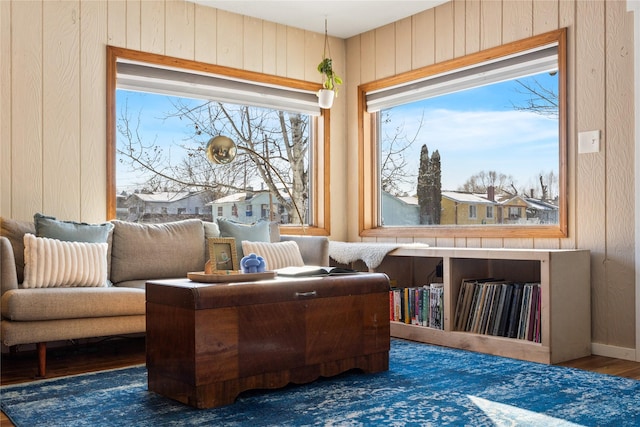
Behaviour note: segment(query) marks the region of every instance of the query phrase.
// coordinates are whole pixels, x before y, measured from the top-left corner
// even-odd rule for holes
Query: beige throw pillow
[[[296,242],[290,241],[273,243],[246,241],[242,241],[243,252],[247,255],[253,253],[261,257],[266,261],[266,270],[273,270],[290,266],[303,266],[304,264],[299,248]]]
[[[107,286],[107,253],[108,247],[107,243],[70,242],[47,238],[37,237],[32,234],[25,234],[24,239],[25,252],[24,257],[25,264],[23,288],[61,287],[88,287]]]

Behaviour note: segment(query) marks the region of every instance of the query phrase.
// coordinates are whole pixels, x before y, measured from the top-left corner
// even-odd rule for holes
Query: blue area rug
[[[75,376],[1,388],[1,408],[17,426],[187,426],[196,425],[219,426],[439,426],[449,425],[496,426],[640,426],[640,381],[605,375],[568,368],[533,363],[393,339],[390,356],[390,371],[377,374],[363,374],[356,371],[304,385],[291,385],[282,389],[244,392],[233,405],[207,410],[194,409],[147,391],[146,368],[139,367]]]

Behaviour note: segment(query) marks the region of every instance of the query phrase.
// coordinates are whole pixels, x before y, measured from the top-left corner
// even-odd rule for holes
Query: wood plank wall
[[[568,142],[569,237],[560,239],[520,238],[433,238],[420,240],[436,246],[534,248],[585,248],[591,250],[592,298],[593,311],[592,322],[594,343],[604,343],[619,357],[634,358],[629,350],[635,348],[635,315],[634,224],[634,186],[633,60],[633,15],[627,12],[625,2],[605,0],[584,1],[494,0],[456,0],[358,36],[347,41],[348,123],[357,121],[356,86],[399,73],[564,27],[568,28],[569,105]],[[601,130],[603,148],[596,154],[577,154],[577,132]],[[357,145],[349,143],[349,184],[354,195],[357,190]],[[352,202],[349,206],[349,240],[359,240],[357,208]],[[348,132],[349,141],[357,141],[357,130],[350,126]],[[378,241],[413,241],[418,239],[382,239]]]
[[[332,238],[359,241],[357,196],[357,157],[356,91],[358,84],[559,28],[568,27],[570,81],[569,86],[569,237],[565,239],[435,239],[429,243],[440,246],[555,248],[585,248],[591,250],[593,341],[613,356],[625,358],[635,345],[634,271],[634,237],[633,92],[633,19],[622,0],[457,0],[344,41],[332,39],[331,51],[346,84],[331,115],[332,162],[331,167]],[[0,215],[24,220],[41,211],[61,218],[97,222],[106,218],[105,92],[106,44],[312,81],[321,81],[315,67],[322,53],[323,35],[212,9],[180,0],[0,1]],[[598,129],[602,132],[602,149],[598,154],[576,154],[577,132]]]

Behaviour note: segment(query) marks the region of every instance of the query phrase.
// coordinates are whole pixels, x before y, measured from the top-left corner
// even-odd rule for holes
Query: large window
[[[261,219],[278,221],[294,233],[303,229],[313,234],[326,234],[328,211],[324,206],[328,199],[324,185],[328,182],[328,133],[324,131],[328,123],[328,112],[319,109],[315,95],[316,84],[122,49],[108,47],[109,115],[108,216],[130,221],[162,222],[191,217],[213,220],[221,216],[248,223]],[[207,148],[209,141],[219,135],[229,137],[235,144],[235,158],[232,162],[212,163]],[[254,209],[253,204],[267,208]]]
[[[561,30],[360,86],[359,108],[363,119],[360,142],[360,174],[364,190],[360,196],[360,229],[363,236],[405,235],[494,236],[566,236],[566,171],[565,32]],[[486,216],[478,215],[477,205],[486,205]]]

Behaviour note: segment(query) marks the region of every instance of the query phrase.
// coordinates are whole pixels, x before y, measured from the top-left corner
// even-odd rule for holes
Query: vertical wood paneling
[[[466,31],[466,7],[465,0],[453,0],[454,14],[454,57],[460,57],[465,55]]]
[[[369,82],[375,80],[376,72],[376,65],[375,59],[376,55],[375,48],[375,35],[373,31],[368,32],[360,35],[360,56],[361,60],[360,75],[360,82],[363,83]]]
[[[43,184],[42,159],[42,102],[42,58],[43,52],[42,37],[42,4],[38,2],[12,2],[11,7],[12,18],[11,51],[12,58],[11,65],[11,105],[12,109],[11,120],[11,145],[12,181],[11,185],[12,203],[11,214],[14,219],[31,220],[35,212],[42,210]]]
[[[196,4],[195,7],[195,29],[194,27],[195,49],[194,56],[196,61],[215,64],[217,57],[216,53],[217,41],[217,9]]]
[[[305,45],[304,50],[304,56],[305,62],[304,66],[305,74],[303,79],[308,81],[321,82],[322,76],[317,70],[318,65],[322,59],[324,47],[324,35],[322,34],[305,31],[304,36]],[[329,44],[330,48],[327,54],[331,56],[335,73],[339,76],[344,78],[345,59],[341,56],[340,41],[332,37],[329,37]]]
[[[504,247],[506,248],[527,249],[531,249],[535,247],[535,240],[532,238],[517,238],[515,239],[504,239]]]
[[[535,35],[540,34],[560,28],[558,25],[559,19],[559,7],[557,1],[533,1],[533,34]]]
[[[480,51],[481,29],[480,21],[481,15],[480,10],[481,4],[479,1],[471,0],[466,0],[465,7],[465,53],[469,54]]]
[[[141,50],[141,0],[126,0],[126,21],[122,24],[126,24],[126,47],[130,49]]]
[[[605,158],[607,135],[602,132],[604,150],[598,153],[577,154],[577,168],[576,211],[577,247],[591,249],[592,315],[592,334],[594,342],[607,342],[607,296],[604,287],[605,282],[606,240],[605,225],[606,193]],[[577,108],[576,121],[577,131],[599,130],[604,131],[605,125],[605,101],[604,25],[604,1],[592,1],[590,2],[577,2],[576,38],[576,62],[580,64],[575,71],[576,105],[589,105],[591,108]]]
[[[286,35],[287,39],[286,45],[287,49],[286,57],[287,63],[287,77],[303,79],[305,75],[305,31],[295,28],[287,27]]]
[[[287,27],[280,24],[276,24],[276,40],[277,46],[276,61],[277,75],[287,76],[287,54],[288,50],[287,41]]]
[[[165,55],[172,56],[193,60],[195,57],[195,48],[194,35],[195,19],[194,12],[195,8],[194,3],[174,0],[166,0],[165,7],[166,18],[165,41]]]
[[[606,142],[606,231],[607,249],[606,275],[608,311],[608,343],[613,345],[628,346],[635,341],[635,330],[632,326],[635,320],[635,276],[632,267],[635,261],[633,228],[635,220],[633,197],[634,181],[634,148],[633,143],[634,131],[633,115],[625,113],[634,110],[634,94],[628,85],[629,77],[633,75],[633,17],[622,2],[609,2],[605,2],[606,56]]]
[[[397,74],[412,70],[411,32],[412,30],[411,24],[412,22],[411,17],[395,22],[395,66]]]
[[[532,0],[504,0],[503,5],[503,28],[502,43],[506,43],[526,38],[531,36],[533,31],[533,9]]]
[[[428,10],[413,16],[412,47],[413,56],[412,60],[413,68],[419,68],[428,65],[433,64],[435,60],[435,35],[435,15],[433,9]]]
[[[395,37],[395,24],[390,24],[379,28],[374,31],[376,48],[376,78],[378,79],[396,74],[395,63],[396,54],[395,49],[396,44]]]
[[[360,36],[350,37],[346,42],[346,66],[347,72],[345,76],[346,85],[347,115],[347,123],[358,123],[359,119],[357,110],[358,98],[357,86],[361,83],[361,70],[362,66]],[[332,169],[332,182],[333,186],[343,185],[348,195],[359,195],[358,162],[359,162],[358,127],[349,125],[346,130],[346,139],[347,143],[345,148],[347,163],[346,171],[342,171],[345,181],[339,182]],[[348,241],[358,241],[360,238],[358,234],[358,208],[359,196],[357,197],[347,197],[345,203],[346,208],[345,215],[346,221],[335,221],[341,224],[343,234]],[[357,226],[348,226],[353,224]]]
[[[11,4],[8,2],[0,2],[0,142],[0,185],[0,216],[7,217],[11,217],[12,199],[12,165],[11,160],[12,154],[12,144],[11,125],[12,117],[11,100],[12,96],[11,79],[12,60],[11,49]]]
[[[78,218],[80,214],[80,177],[79,62],[79,1],[58,3],[43,2],[43,182],[44,180],[42,211],[65,218]]]
[[[127,24],[127,0],[108,0],[107,9],[108,34],[107,36],[108,44],[117,47],[127,47],[127,35],[128,31]]]
[[[141,2],[140,37],[140,42],[141,50],[152,53],[165,54],[165,4],[164,0],[146,0]]]
[[[259,72],[262,72],[263,56],[263,33],[262,20],[250,17],[244,17],[243,22],[243,69]]]
[[[243,22],[242,16],[230,13],[222,10],[218,10],[217,15],[217,34],[216,38],[217,44],[217,63],[220,65],[238,68],[242,68],[242,63],[243,57],[242,52],[243,40],[242,36]]]
[[[481,24],[480,29],[480,49],[482,50],[501,45],[502,40],[502,36],[501,32],[502,28],[502,0],[482,0],[480,7],[480,20]]]
[[[504,247],[504,243],[505,239],[497,238],[482,238],[482,247],[485,248],[499,248]]]
[[[106,154],[104,148],[106,144],[106,106],[105,102],[106,96],[106,57],[104,49],[96,49],[96,46],[102,46],[106,43],[107,29],[106,10],[108,5],[104,2],[81,2],[80,7],[81,16],[80,39],[80,183],[81,188],[80,219],[87,222],[99,222],[103,220],[106,210],[106,201],[104,195],[104,190],[107,186],[106,179]]]
[[[266,21],[263,21],[262,26],[262,69],[264,73],[277,75],[277,24]]]
[[[573,72],[567,82],[567,103],[568,107],[567,122],[567,142],[568,172],[570,177],[575,179],[568,179],[567,186],[568,198],[568,234],[571,239],[560,239],[560,248],[569,249],[578,247],[577,242],[577,227],[576,220],[577,216],[576,203],[577,188],[576,169],[577,162],[576,125],[576,82],[575,73]],[[576,33],[575,16],[575,2],[562,1],[558,1],[558,19],[559,23],[558,28],[567,28],[567,68],[570,70],[576,70],[576,43],[574,42]]]
[[[112,46],[123,47],[127,47],[127,0],[107,0],[107,43]]]
[[[435,63],[440,62],[454,58],[454,11],[452,2],[448,2],[435,8],[434,24],[435,32]]]

